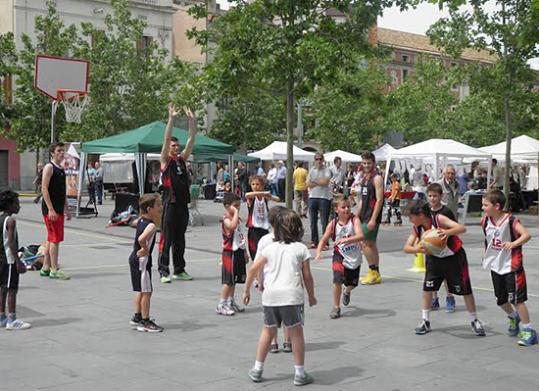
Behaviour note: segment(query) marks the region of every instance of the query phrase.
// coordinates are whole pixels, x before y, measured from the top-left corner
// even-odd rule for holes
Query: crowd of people
[[[331,168],[325,167],[323,154],[316,153],[314,165],[308,171],[300,161],[294,170],[295,211],[279,205],[270,208],[269,201],[278,202],[282,197],[286,167],[280,161],[266,173],[262,170],[251,176],[242,163],[235,172],[240,192],[226,191],[223,196],[224,214],[220,229],[222,238],[221,293],[215,310],[218,315],[229,316],[241,313],[250,302],[252,286],[256,286],[262,295],[263,323],[253,366],[247,376],[254,382],[262,381],[265,360],[269,352],[278,351],[277,329],[284,328],[284,351],[294,353],[294,385],[310,384],[314,379],[305,369],[304,312],[304,289],[311,307],[317,304],[310,260],[317,259],[332,245],[333,305],[329,315],[331,319],[341,318],[342,306],[349,306],[353,289],[360,284],[369,285],[382,283],[377,237],[384,203],[384,180],[378,172],[374,155],[365,151],[358,173],[353,167],[343,170],[341,158],[336,158]],[[174,119],[180,113],[171,104],[160,160],[163,194],[146,194],[139,199],[140,216],[137,223],[133,248],[128,260],[134,297],[134,313],[129,323],[140,332],[162,332],[163,328],[150,316],[152,285],[152,254],[158,226],[160,230],[158,268],[161,283],[194,279],[186,270],[185,251],[190,181],[186,161],[193,148],[196,131],[196,118],[191,110],[184,109],[189,122],[189,138],[183,149],[172,133]],[[448,313],[454,311],[454,295],[463,296],[471,328],[476,337],[487,334],[477,314],[466,256],[460,237],[467,228],[458,222],[458,185],[455,167],[447,165],[441,181],[428,184],[425,200],[412,201],[406,211],[413,228],[402,249],[407,253],[426,255],[426,263],[420,321],[414,332],[421,336],[431,331],[430,312],[440,307],[436,293],[445,283]],[[484,268],[490,271],[497,303],[509,318],[508,335],[519,337],[518,345],[529,346],[537,343],[537,335],[532,326],[526,304],[526,281],[522,260],[522,247],[531,237],[519,219],[504,211],[505,199],[500,189],[492,189],[484,194],[482,227],[485,238]],[[46,256],[39,275],[53,279],[70,279],[58,265],[59,247],[64,238],[64,220],[72,218],[66,204],[65,173],[61,166],[65,146],[56,142],[50,149],[51,160],[42,168],[42,212],[47,232]],[[16,318],[16,298],[20,274],[26,270],[17,253],[17,231],[14,216],[20,209],[17,194],[7,190],[0,194],[0,224],[3,239],[0,243],[0,325],[12,330],[28,329],[31,325]],[[390,189],[390,206],[400,221],[400,184],[395,173]],[[425,235],[433,229],[444,244],[435,254],[424,245]],[[302,219],[309,215],[311,236],[307,245],[303,243],[304,231]],[[218,180],[226,182],[230,175],[222,164],[217,171]],[[242,222],[239,213],[243,200],[247,207],[247,222]],[[364,256],[367,261],[369,271],[360,279],[360,268]],[[235,297],[237,284],[245,284],[240,302]],[[170,272],[170,252],[174,269]],[[314,258],[309,249],[316,250]],[[322,229],[320,236],[318,218]]]

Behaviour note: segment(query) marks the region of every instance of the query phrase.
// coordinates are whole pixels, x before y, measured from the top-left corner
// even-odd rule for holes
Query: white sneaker
[[[216,313],[220,315],[231,316],[235,314],[235,311],[229,307],[226,303],[220,303],[216,308]]]
[[[27,329],[31,327],[31,324],[18,319],[15,320],[7,323],[6,326],[6,330],[22,330]]]

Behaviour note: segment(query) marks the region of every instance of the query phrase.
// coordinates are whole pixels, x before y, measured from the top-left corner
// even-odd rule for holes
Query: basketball
[[[447,245],[447,239],[442,240],[439,236],[439,234],[436,228],[431,229],[426,231],[425,232],[422,237],[421,244],[425,250],[427,254],[435,256],[439,255]]]

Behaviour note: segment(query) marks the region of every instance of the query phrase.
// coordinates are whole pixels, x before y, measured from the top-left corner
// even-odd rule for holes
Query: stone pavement
[[[112,206],[105,205],[98,218],[78,219],[67,223],[66,240],[61,247],[60,261],[72,277],[71,281],[51,281],[31,271],[21,277],[18,312],[20,318],[32,322],[32,330],[17,332],[0,331],[0,390],[144,390],[148,389],[203,390],[292,390],[293,360],[290,354],[268,355],[262,384],[251,383],[246,374],[253,362],[256,345],[262,322],[260,296],[255,292],[247,312],[230,317],[217,316],[214,311],[220,289],[220,230],[218,224],[222,211],[222,205],[202,201],[200,207],[207,224],[200,227],[190,227],[187,234],[187,269],[196,279],[192,281],[160,285],[155,272],[151,315],[166,329],[163,334],[145,334],[131,330],[128,324],[132,311],[132,296],[127,261],[134,234],[133,228],[105,228]],[[440,311],[431,315],[432,333],[417,337],[412,332],[420,317],[421,275],[406,271],[413,259],[400,251],[411,227],[382,227],[380,236],[382,284],[377,286],[360,286],[353,292],[350,306],[344,309],[342,319],[330,320],[332,278],[329,251],[320,262],[312,263],[319,305],[306,309],[305,332],[307,345],[306,368],[315,376],[315,383],[307,387],[313,390],[444,390],[539,389],[537,378],[538,347],[518,348],[514,339],[505,335],[507,324],[505,316],[496,306],[488,272],[481,269],[482,238],[476,218],[463,238],[468,255],[480,319],[485,322],[488,334],[485,338],[473,337],[462,300],[457,297],[457,312],[451,315]],[[537,217],[525,216],[523,220],[534,237],[525,247],[524,254],[528,280],[529,306],[533,321],[539,326],[539,233]],[[45,234],[38,207],[24,198],[18,220],[20,244],[41,243]],[[239,285],[236,297],[240,298],[243,287]]]

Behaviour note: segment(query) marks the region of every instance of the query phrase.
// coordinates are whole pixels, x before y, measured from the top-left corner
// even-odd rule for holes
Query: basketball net
[[[58,90],[57,100],[62,103],[64,108],[67,122],[77,123],[81,123],[81,116],[88,102],[88,93],[83,91],[71,90]]]

